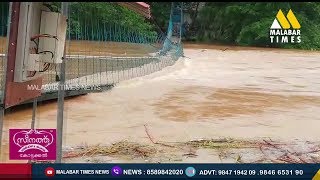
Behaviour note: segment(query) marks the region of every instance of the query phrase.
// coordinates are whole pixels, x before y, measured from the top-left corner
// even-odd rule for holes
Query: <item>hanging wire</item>
[[[117,83],[124,80],[146,75],[158,71],[167,66],[171,65],[181,57],[182,46],[180,40],[176,44],[171,40],[175,38],[171,35],[173,30],[169,25],[168,33],[164,33],[154,18],[150,19],[156,30],[152,29],[148,32],[140,30],[133,24],[132,26],[120,24],[121,20],[113,21],[109,21],[105,19],[101,19],[97,14],[98,10],[90,9],[90,13],[95,16],[87,16],[82,14],[79,7],[86,3],[74,4],[78,6],[72,6],[72,2],[69,10],[70,16],[70,21],[68,27],[68,48],[66,64],[67,83],[86,86],[99,85],[105,86]],[[51,75],[59,73],[59,69],[53,68],[44,76],[51,76],[51,78],[47,78],[46,84],[55,83],[56,79]],[[176,12],[177,7],[172,6],[173,10],[171,12]],[[169,23],[173,24],[172,14]],[[3,30],[1,27],[0,34]]]

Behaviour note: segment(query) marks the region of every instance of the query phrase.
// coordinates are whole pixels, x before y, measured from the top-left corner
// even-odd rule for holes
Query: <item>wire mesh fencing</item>
[[[97,87],[101,87],[115,84],[121,81],[131,79],[137,77],[146,75],[160,70],[167,66],[173,65],[178,58],[182,56],[182,48],[181,43],[173,43],[170,41],[165,53],[160,52],[163,48],[163,44],[167,37],[163,32],[157,32],[153,30],[149,31],[140,31],[135,28],[136,24],[128,25],[121,25],[121,23],[110,22],[97,18],[89,18],[99,16],[83,16],[79,10],[79,2],[76,8],[71,3],[69,6],[69,19],[67,38],[66,75],[66,87],[72,89],[83,89],[95,91]],[[44,73],[44,92],[52,91],[58,84],[60,71],[59,66],[53,66]],[[94,13],[99,10],[92,8],[90,13]]]
[[[182,55],[182,48],[181,41],[173,42],[168,37],[169,33],[159,32],[151,25],[139,29],[139,24],[128,21],[125,16],[104,19],[100,17],[98,13],[102,13],[106,10],[101,11],[101,6],[88,6],[88,3],[82,2],[73,2],[69,3],[66,51],[66,87],[72,90],[100,91],[100,88],[115,84],[121,81],[143,76],[160,70],[175,63]],[[7,43],[8,39],[7,37],[9,7],[9,3],[5,2],[0,2],[0,67],[0,92],[4,90]],[[60,64],[51,64],[42,72],[43,83],[42,90],[43,94],[57,91],[60,78]],[[108,10],[119,10],[118,5],[110,3],[115,7]],[[120,9],[122,11],[131,11],[128,10]],[[164,41],[167,46],[164,48]]]

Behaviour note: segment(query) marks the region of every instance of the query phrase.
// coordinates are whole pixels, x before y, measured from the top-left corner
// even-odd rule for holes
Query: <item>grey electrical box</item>
[[[61,63],[63,55],[65,43],[65,38],[67,26],[66,18],[59,13],[53,12],[49,12],[47,8],[43,6],[43,2],[21,2],[20,6],[20,10],[17,40],[17,45],[15,65],[14,78],[14,82],[24,82],[36,78],[40,76],[43,69],[48,63]],[[37,37],[34,43],[31,40],[32,37]],[[50,35],[50,37],[45,37],[44,34]],[[51,53],[44,53],[46,52],[53,52]]]
[[[53,58],[51,53],[45,53],[42,58],[44,62],[57,64],[55,63],[62,63],[62,59],[64,51],[65,42],[67,26],[66,17],[59,13],[53,12],[42,11],[41,16],[41,23],[40,34],[49,34],[57,37],[55,38],[43,38],[39,39],[39,51],[50,51],[54,54]]]

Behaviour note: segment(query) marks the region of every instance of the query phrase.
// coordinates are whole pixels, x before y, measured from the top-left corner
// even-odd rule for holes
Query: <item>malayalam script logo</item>
[[[301,34],[300,30],[301,26],[299,22],[291,9],[288,12],[287,16],[286,17],[280,8],[270,28],[270,39],[271,43],[300,43],[301,41]]]
[[[9,148],[10,155],[10,160],[56,160],[56,129],[10,129],[9,132],[10,141]]]

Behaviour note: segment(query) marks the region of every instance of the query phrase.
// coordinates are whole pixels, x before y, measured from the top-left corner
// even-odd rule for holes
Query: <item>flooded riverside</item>
[[[64,162],[220,162],[286,162],[280,149],[284,149],[305,154],[301,159],[307,162],[320,162],[319,154],[320,120],[320,53],[316,52],[274,49],[233,47],[187,44],[184,50],[185,58],[178,60],[174,65],[149,75],[120,82],[111,90],[101,93],[93,93],[65,100],[65,114],[64,141],[65,157]],[[13,109],[5,115],[4,128],[4,142],[1,161],[12,162],[8,160],[8,128],[30,128],[32,108],[25,108]],[[36,118],[36,128],[56,128],[57,108],[56,102],[49,102],[38,106]],[[270,144],[276,144],[278,148],[271,148]],[[262,153],[261,146],[265,148]]]

